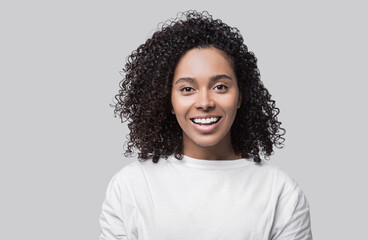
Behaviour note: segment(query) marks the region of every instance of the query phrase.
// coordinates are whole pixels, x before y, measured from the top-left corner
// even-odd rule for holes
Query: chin
[[[197,145],[204,148],[208,148],[216,146],[218,142],[200,142],[195,144],[197,144]]]
[[[197,146],[204,147],[204,148],[213,147],[219,144],[223,138],[216,137],[212,136],[205,137],[201,136],[203,137],[198,137],[196,141],[193,141]]]

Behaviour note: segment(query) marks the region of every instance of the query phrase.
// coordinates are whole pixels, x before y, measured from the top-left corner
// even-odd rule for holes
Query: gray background
[[[177,12],[190,9],[207,10],[216,18],[240,29],[250,50],[256,54],[264,84],[269,89],[281,111],[279,118],[287,130],[285,149],[275,151],[272,162],[282,168],[299,183],[307,196],[311,209],[314,239],[363,239],[367,221],[366,167],[367,107],[367,16],[364,1],[256,1],[225,1],[218,3],[211,1],[153,1],[149,3],[140,1],[38,1],[2,1],[0,8],[1,41],[0,130],[0,176],[1,196],[0,201],[1,239],[97,239],[99,234],[98,219],[107,184],[113,174],[132,160],[123,157],[122,146],[127,129],[115,118],[109,105],[118,89],[119,73],[127,56],[151,35],[159,22],[175,16]]]

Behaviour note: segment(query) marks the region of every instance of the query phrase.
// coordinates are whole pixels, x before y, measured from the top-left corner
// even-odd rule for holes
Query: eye
[[[194,89],[191,87],[184,87],[179,90],[182,92],[192,92]]]
[[[228,87],[227,86],[223,84],[218,84],[220,85],[217,85],[213,88],[216,90],[218,90],[223,91],[228,89]]]

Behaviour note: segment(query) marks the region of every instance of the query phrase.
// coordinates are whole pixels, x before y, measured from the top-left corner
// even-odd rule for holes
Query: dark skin
[[[234,70],[228,59],[222,51],[212,47],[204,49],[193,49],[188,51],[180,60],[175,70],[171,98],[173,108],[172,113],[176,115],[177,120],[183,132],[183,154],[193,158],[212,160],[231,160],[241,158],[241,155],[235,153],[231,143],[231,130],[237,111],[240,106],[241,99]],[[195,121],[205,121],[199,123],[195,123]]]

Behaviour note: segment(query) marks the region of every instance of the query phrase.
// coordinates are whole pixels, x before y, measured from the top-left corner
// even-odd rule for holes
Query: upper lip
[[[222,117],[218,115],[203,115],[201,116],[192,117],[189,119],[202,119],[216,117],[217,118],[218,117]]]

